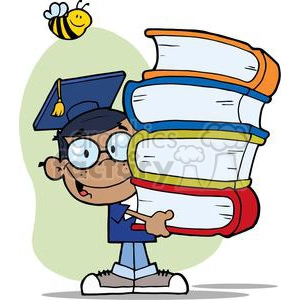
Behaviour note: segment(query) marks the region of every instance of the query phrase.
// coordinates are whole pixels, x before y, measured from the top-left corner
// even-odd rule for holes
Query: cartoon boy
[[[156,242],[156,236],[168,236],[169,234],[165,226],[165,222],[173,217],[172,211],[158,212],[150,217],[137,213],[137,200],[135,188],[130,181],[131,175],[127,162],[127,151],[129,140],[135,132],[125,115],[121,112],[110,108],[125,77],[125,72],[110,73],[66,80],[58,80],[54,86],[34,123],[34,130],[50,130],[57,129],[56,139],[59,147],[59,157],[48,157],[43,164],[45,173],[49,179],[54,180],[62,179],[69,193],[76,199],[81,202],[92,205],[109,205],[108,238],[109,243],[121,243],[121,250],[119,261],[114,264],[111,270],[88,274],[81,282],[81,291],[83,295],[102,294],[146,293],[165,293],[184,294],[188,292],[188,284],[183,275],[158,270],[155,263],[150,263],[145,246],[146,242]],[[135,231],[130,228],[137,218],[146,222],[147,231]]]

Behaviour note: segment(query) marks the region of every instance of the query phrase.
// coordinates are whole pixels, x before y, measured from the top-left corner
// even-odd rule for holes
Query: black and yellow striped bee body
[[[48,24],[50,31],[54,34],[59,38],[65,40],[72,40],[76,39],[80,37],[85,33],[87,28],[91,26],[92,22],[92,18],[88,12],[84,10],[85,5],[86,6],[90,4],[86,3],[82,8],[77,7],[82,0],[79,0],[75,9],[69,11],[67,3],[63,2],[59,4],[55,2],[51,4],[48,10],[44,12],[44,17],[49,20]]]
[[[80,37],[80,35],[78,35],[73,31],[72,30],[69,24],[66,16],[61,16],[63,17],[56,17],[50,20],[49,21],[48,25],[51,32],[61,39],[68,40],[72,40],[76,39]]]

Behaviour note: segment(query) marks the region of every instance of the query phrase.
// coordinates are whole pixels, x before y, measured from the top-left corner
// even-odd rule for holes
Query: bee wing
[[[59,16],[60,12],[60,5],[57,3],[55,2],[50,5],[49,10],[44,12],[44,17],[47,19],[51,19],[55,17]]]
[[[61,3],[60,4],[60,11],[59,16],[63,16],[68,12],[69,8],[67,4],[68,3],[63,2]]]
[[[45,18],[49,20],[53,18],[53,17],[49,11],[44,11],[44,14],[43,14]]]

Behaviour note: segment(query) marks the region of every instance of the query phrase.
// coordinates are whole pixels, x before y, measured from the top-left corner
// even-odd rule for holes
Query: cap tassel
[[[56,117],[60,117],[64,114],[65,110],[64,104],[63,104],[61,96],[61,79],[58,79],[57,83],[58,97],[57,103],[55,105],[53,111],[51,115]]]

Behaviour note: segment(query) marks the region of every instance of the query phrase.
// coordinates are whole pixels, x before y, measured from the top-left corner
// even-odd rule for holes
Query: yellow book
[[[263,144],[265,140],[258,136],[251,133],[220,130],[168,130],[149,133],[144,130],[134,135],[129,145],[128,154],[129,165],[134,177],[154,182],[179,186],[221,189],[228,188],[242,188],[250,185],[251,181],[250,176],[253,162],[258,146]]]

